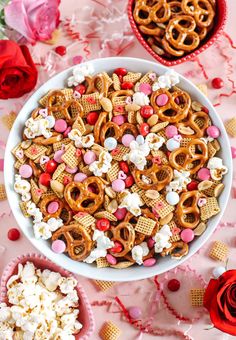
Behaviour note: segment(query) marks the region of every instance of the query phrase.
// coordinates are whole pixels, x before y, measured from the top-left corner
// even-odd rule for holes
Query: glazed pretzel
[[[72,211],[67,203],[64,200],[64,205],[61,212],[59,217],[63,220],[63,224],[66,225],[67,225],[72,221],[73,217]]]
[[[95,143],[99,143],[100,141],[100,132],[103,125],[104,124],[106,123],[106,118],[108,114],[109,113],[105,112],[106,111],[100,113],[98,119],[95,124],[93,134],[94,132],[94,137]]]
[[[151,35],[159,37],[165,36],[164,35],[165,32],[164,29],[157,26],[153,23],[150,23],[150,24],[146,26],[144,25],[140,25],[139,28],[142,33],[147,35]]]
[[[64,226],[59,229],[55,232],[53,233],[52,238],[53,241],[60,239],[64,241],[65,241],[66,245],[66,250],[65,250],[73,260],[80,261],[84,260],[90,253],[92,248],[93,243],[89,233],[85,230],[86,229],[78,224],[69,224],[71,225]]]
[[[177,127],[179,131],[183,137],[192,138],[199,138],[203,137],[206,130],[209,125],[209,115],[206,113],[202,111],[198,112],[189,112],[187,119],[179,123],[177,123]],[[192,134],[184,133],[184,130],[180,130],[184,127],[189,127],[195,132]]]
[[[65,200],[73,211],[79,212],[86,212],[92,214],[103,204],[104,198],[104,191],[103,187],[104,187],[103,183],[98,177],[92,176],[86,179],[82,182],[71,182],[65,187],[64,196]],[[95,184],[98,191],[97,193],[92,193],[94,192],[89,191],[89,186]],[[77,196],[73,197],[73,192],[78,191]],[[88,205],[85,204],[88,203]]]
[[[155,113],[159,116],[160,120],[165,121],[169,121],[167,122],[173,123],[177,122],[183,119],[187,116],[191,103],[191,100],[189,95],[185,92],[178,89],[171,93],[166,89],[160,89],[152,93],[151,98],[151,105],[153,106]],[[166,94],[168,96],[169,100],[167,104],[163,106],[158,106],[156,103],[157,97],[162,94]],[[178,98],[180,103],[178,104],[176,103],[177,99]],[[170,113],[171,110],[171,115]]]
[[[170,7],[166,1],[167,0],[160,0],[156,3],[151,6],[148,5],[148,0],[138,0],[136,2],[133,14],[135,21],[139,24],[143,25],[147,25],[151,23],[152,22],[158,23],[162,23],[168,21],[171,15]],[[142,12],[148,13],[146,18],[142,18]]]
[[[181,195],[180,200],[178,204],[175,212],[177,217],[178,222],[181,226],[183,228],[187,228],[194,229],[199,224],[200,220],[200,211],[197,204],[199,199],[200,198],[205,196],[199,192],[200,191],[195,191],[191,191],[183,192]],[[188,221],[189,216],[190,220]]]
[[[95,92],[99,92],[102,96],[107,97],[109,86],[109,85],[108,81],[103,73],[99,73],[93,77],[89,76],[86,76],[85,79],[88,85],[86,92],[86,94],[91,94]],[[98,82],[102,83],[101,84],[101,88],[100,89],[96,86],[98,86]]]
[[[130,90],[118,90],[116,91],[111,94],[111,98],[110,98],[113,105],[113,109],[116,105],[116,99],[119,99],[119,97],[128,97],[133,95],[134,91]],[[119,112],[119,115],[122,114],[122,112]],[[125,112],[123,113],[124,115],[125,113]],[[113,110],[114,112],[114,109]]]
[[[182,9],[181,2],[177,0],[172,0],[174,1],[169,1],[168,3],[170,7],[171,13],[171,17],[180,16],[178,15],[183,15],[184,13]]]
[[[103,146],[104,144],[104,142],[107,137],[108,137],[107,132],[109,132],[112,134],[108,136],[110,136],[114,137],[116,140],[121,141],[122,136],[128,131],[130,131],[130,133],[136,137],[137,137],[138,133],[138,131],[135,125],[130,123],[125,123],[120,126],[113,122],[106,122],[102,127],[100,133],[100,141]]]
[[[186,15],[180,15],[170,20],[166,29],[166,33],[165,35],[166,39],[170,44],[173,47],[177,50],[182,50],[188,52],[190,52],[196,49],[200,42],[200,39],[198,34],[194,31],[196,27],[196,23],[194,19],[190,16]],[[178,33],[176,36],[176,32]]]
[[[45,138],[42,136],[37,137],[32,140],[35,143],[41,145],[51,145],[60,141],[63,139],[63,135],[59,133],[55,132],[52,132],[52,136],[48,138]]]
[[[138,187],[144,190],[148,190],[150,189],[159,191],[163,189],[167,184],[169,184],[172,179],[173,175],[173,171],[171,167],[167,165],[160,165],[160,166],[154,163],[153,164],[150,168],[142,170],[138,170],[138,169],[133,170],[132,174],[136,183]],[[149,184],[144,182],[142,178],[143,175],[150,179],[151,183]]]
[[[209,0],[182,0],[181,6],[184,13],[190,15],[194,17],[198,26],[201,27],[208,27],[212,24],[214,16],[215,16],[215,12]]]
[[[163,256],[163,257],[170,254],[172,256],[170,257],[176,259],[180,259],[184,256],[188,254],[188,250],[189,250],[188,244],[183,242],[184,241],[179,241],[171,243],[173,244],[170,246],[172,247],[166,248],[161,252],[161,256]]]
[[[51,218],[59,218],[63,208],[64,208],[64,204],[62,200],[57,197],[58,196],[51,194],[53,195],[46,196],[42,199],[39,205],[41,211],[44,216],[45,216],[44,219],[46,221]],[[52,202],[57,202],[59,206],[58,209],[55,213],[49,213],[47,210],[48,205]]]
[[[165,36],[162,40],[162,44],[164,49],[168,54],[176,57],[180,57],[184,55],[185,52],[182,50],[178,49],[174,49],[166,39]]]
[[[190,172],[190,174],[195,174],[204,164],[207,161],[208,157],[208,149],[206,143],[200,139],[193,139],[188,143],[187,147],[182,147],[171,152],[169,158],[170,165],[174,168],[180,171],[181,170],[185,170]],[[180,156],[184,157],[182,163],[178,162],[178,157],[181,157]],[[199,150],[199,146],[200,148],[202,153],[197,153],[196,151],[200,151]],[[195,148],[195,152],[191,149]]]
[[[125,255],[133,248],[135,240],[135,232],[132,225],[128,223],[124,222],[123,222],[118,225],[113,227],[111,227],[110,231],[112,234],[112,241],[118,241],[122,244],[123,248],[122,252],[117,253],[113,253],[111,250],[109,251],[113,256],[118,257],[122,257]]]

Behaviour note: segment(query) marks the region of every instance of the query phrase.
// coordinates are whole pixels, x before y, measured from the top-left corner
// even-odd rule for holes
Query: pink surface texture
[[[236,196],[232,194],[222,220],[216,231],[202,249],[183,265],[159,277],[130,283],[118,283],[105,292],[101,292],[93,281],[77,275],[78,282],[84,289],[92,306],[96,325],[94,332],[89,338],[94,340],[99,339],[99,330],[104,322],[110,320],[116,323],[122,330],[121,340],[160,339],[168,340],[181,339],[208,340],[222,340],[234,338],[215,329],[210,329],[211,323],[208,315],[203,308],[191,308],[190,295],[190,288],[204,288],[212,276],[212,269],[223,264],[212,259],[207,255],[214,240],[221,240],[228,245],[230,252],[228,264],[228,269],[236,268]],[[38,63],[39,75],[39,85],[57,72],[71,65],[76,61],[116,55],[142,58],[154,60],[133,35],[126,12],[127,0],[62,0],[60,8],[61,12],[60,38],[56,45],[66,45],[68,53],[62,57],[57,55],[53,52],[54,46],[39,43],[30,47],[34,60]],[[236,79],[235,75],[236,65],[236,50],[232,48],[229,39],[223,33],[215,43],[195,59],[174,67],[178,71],[196,84],[206,84],[208,88],[208,96],[215,106],[223,121],[235,117],[236,89]],[[11,262],[3,276],[2,285],[16,264],[21,258],[22,254],[38,253],[23,235],[18,241],[13,242],[7,239],[8,229],[17,227],[17,222],[13,217],[7,201],[1,201],[0,206],[0,275],[2,275],[5,266]],[[0,101],[0,124],[1,128],[0,145],[0,183],[3,183],[2,160],[4,156],[4,149],[9,131],[4,124],[2,119],[12,111],[17,113],[29,95],[16,100]],[[236,11],[236,0],[228,0],[228,17],[224,31],[230,36],[236,45],[235,21]],[[117,302],[116,296],[126,308],[133,306],[140,307],[142,312],[139,326],[129,324]],[[167,288],[168,281],[174,278],[178,279],[181,284],[180,289],[176,292],[170,292]],[[217,90],[212,88],[211,80],[217,76],[224,80],[224,88]],[[44,264],[44,258],[35,256],[36,263]],[[230,138],[231,146],[236,148],[236,139]],[[45,262],[48,268],[56,268],[51,263]],[[236,172],[234,182],[236,182]]]

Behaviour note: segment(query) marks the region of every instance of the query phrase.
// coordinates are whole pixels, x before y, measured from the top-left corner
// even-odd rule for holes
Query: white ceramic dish
[[[10,206],[17,222],[26,236],[37,249],[55,263],[70,271],[93,279],[115,281],[132,281],[147,278],[167,271],[182,263],[189,258],[201,248],[211,235],[222,217],[224,211],[229,197],[232,178],[232,164],[230,146],[224,126],[221,120],[210,102],[200,91],[200,90],[184,77],[180,75],[180,82],[179,86],[184,90],[188,91],[193,99],[200,102],[209,109],[211,118],[214,124],[220,128],[221,134],[219,138],[222,148],[220,152],[220,156],[223,160],[224,164],[228,167],[229,171],[224,177],[224,181],[225,187],[219,199],[219,203],[221,210],[219,214],[209,220],[207,230],[199,237],[198,237],[191,243],[188,255],[178,261],[173,259],[168,256],[164,258],[159,258],[156,265],[152,267],[134,266],[125,269],[119,270],[111,268],[105,268],[99,269],[94,265],[73,261],[67,256],[62,254],[58,255],[53,252],[50,247],[50,241],[38,240],[34,238],[31,218],[25,218],[22,213],[19,206],[20,196],[13,190],[14,180],[14,158],[11,151],[16,144],[20,142],[23,128],[25,122],[34,108],[38,106],[38,100],[50,90],[65,87],[65,81],[71,75],[73,67],[56,75],[39,88],[29,99],[25,104],[19,113],[12,129],[10,133],[6,148],[5,157],[5,180],[6,190]],[[124,67],[131,71],[146,73],[151,70],[160,75],[166,72],[167,68],[157,63],[135,58],[128,58],[114,57],[94,60],[88,62],[93,64],[96,73],[103,71],[109,72],[118,67]]]

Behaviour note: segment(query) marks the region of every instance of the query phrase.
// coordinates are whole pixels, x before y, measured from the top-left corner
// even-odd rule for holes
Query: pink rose
[[[46,40],[51,39],[53,31],[58,27],[60,20],[59,22],[60,13],[58,8],[61,0],[13,0],[4,8],[5,16],[5,20],[7,25],[15,30],[24,36],[29,42],[33,44],[38,40],[42,41]]]

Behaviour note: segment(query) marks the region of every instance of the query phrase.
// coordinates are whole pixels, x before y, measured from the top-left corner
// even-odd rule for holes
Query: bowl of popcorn
[[[87,297],[83,289],[71,274],[48,260],[44,256],[37,254],[22,255],[11,261],[6,267],[1,278],[0,295],[0,339],[21,339],[26,338],[38,340],[45,339],[61,340],[66,339],[89,339],[94,329],[94,321],[90,305]]]
[[[129,0],[128,5],[128,16],[133,31],[138,40],[154,59],[167,66],[173,66],[195,58],[213,44],[219,38],[223,31],[227,17],[227,5],[225,0],[133,0]]]
[[[229,196],[232,176],[230,145],[222,122],[212,105],[203,93],[185,78],[161,65],[140,59],[128,58],[106,58],[92,61],[75,66],[55,76],[38,89],[22,108],[10,133],[5,153],[5,181],[8,198],[13,212],[22,230],[35,247],[55,263],[70,271],[98,280],[123,281],[141,279],[162,273],[180,264],[194,254],[210,236],[221,218]]]

